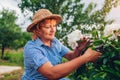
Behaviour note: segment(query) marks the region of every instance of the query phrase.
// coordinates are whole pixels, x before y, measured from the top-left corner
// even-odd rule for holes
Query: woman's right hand
[[[89,62],[94,62],[99,58],[101,58],[99,57],[103,54],[99,52],[91,49],[92,48],[88,48],[83,55],[83,56],[87,58],[85,59]]]

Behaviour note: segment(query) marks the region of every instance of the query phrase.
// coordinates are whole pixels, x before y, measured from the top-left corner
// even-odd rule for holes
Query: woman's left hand
[[[82,37],[78,43],[78,46],[75,48],[79,51],[82,51],[89,45],[90,41],[90,37],[83,37],[83,39]]]

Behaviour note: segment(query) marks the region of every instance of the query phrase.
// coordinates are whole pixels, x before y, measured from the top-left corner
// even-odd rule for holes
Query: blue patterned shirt
[[[53,41],[52,42],[52,46],[50,47],[44,45],[42,41],[38,38],[36,40],[32,40],[28,41],[24,48],[24,73],[22,77],[22,80],[48,80],[48,79],[37,71],[38,68],[48,61],[51,62],[52,65],[56,65],[62,63],[62,58],[65,54],[69,52],[69,49],[60,43],[58,39],[56,38],[55,37]],[[64,78],[61,78],[63,79],[59,79],[62,80],[68,80]]]

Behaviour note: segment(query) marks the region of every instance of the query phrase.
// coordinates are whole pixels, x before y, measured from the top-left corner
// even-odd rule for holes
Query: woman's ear
[[[41,33],[40,32],[37,28],[37,30],[35,30],[35,34],[37,35]]]
[[[36,29],[35,31],[34,29],[32,36],[32,40],[38,39],[36,38],[38,37],[37,34],[38,34]]]

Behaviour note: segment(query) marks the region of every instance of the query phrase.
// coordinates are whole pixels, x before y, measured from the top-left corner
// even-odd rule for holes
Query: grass
[[[21,66],[23,68],[23,52],[22,50],[17,51],[15,50],[8,50],[10,51],[6,51],[4,56],[4,60],[0,59],[0,65],[13,66]],[[3,75],[2,74],[3,78],[0,78],[0,80],[21,80],[21,77],[23,73],[23,70],[24,69],[20,70],[17,70],[10,73],[4,74]],[[1,58],[1,54],[0,52],[0,56]],[[0,75],[0,76],[1,76],[1,75]]]
[[[22,72],[23,74],[23,69],[21,70],[17,70],[10,73],[4,74],[2,79],[1,77],[0,80],[21,80]]]
[[[7,50],[4,54],[4,60],[1,60],[0,58],[0,63],[1,61],[0,65],[8,65],[13,66],[11,65],[15,66],[15,65],[19,66],[23,66],[23,51],[21,50],[15,51],[17,50]]]
[[[0,65],[13,66],[18,66],[19,64],[12,62],[11,62],[7,60],[1,60],[0,58]]]

